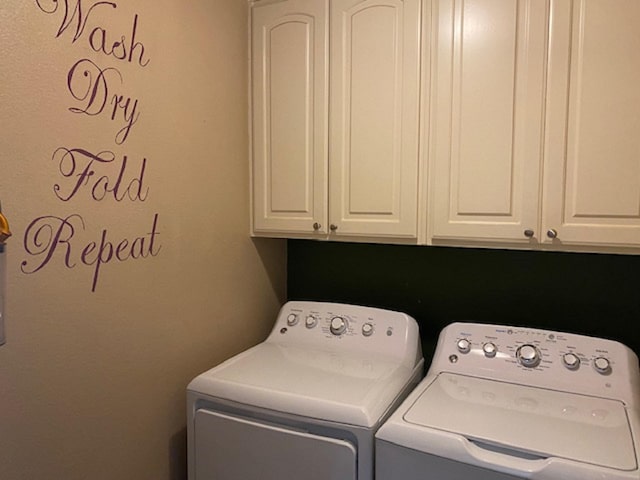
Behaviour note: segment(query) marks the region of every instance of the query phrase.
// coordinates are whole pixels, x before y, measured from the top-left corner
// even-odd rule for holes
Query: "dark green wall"
[[[414,246],[400,246],[290,240],[288,244],[288,299],[332,301],[366,305],[402,311],[416,318],[420,326],[426,357],[431,354],[440,329],[454,321],[468,321],[532,327],[583,334],[622,341],[640,355],[640,256],[517,251]]]

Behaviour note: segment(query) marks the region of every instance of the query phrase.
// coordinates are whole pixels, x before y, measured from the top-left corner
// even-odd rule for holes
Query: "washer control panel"
[[[422,359],[418,326],[414,319],[403,313],[370,307],[322,302],[290,301],[283,306],[268,340],[280,343],[300,343],[334,351],[341,350],[377,352],[401,358],[413,356],[413,362],[418,357]]]
[[[441,333],[433,362],[429,373],[448,371],[474,376],[487,377],[511,382],[620,399],[631,396],[634,389],[640,388],[640,377],[637,355],[620,342],[574,334],[528,328],[468,323],[455,323],[446,327]]]

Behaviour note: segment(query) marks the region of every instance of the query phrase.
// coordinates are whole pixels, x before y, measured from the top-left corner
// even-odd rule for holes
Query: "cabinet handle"
[[[528,238],[532,238],[533,237],[535,233],[534,230],[530,229],[526,229],[524,232],[524,236]]]
[[[557,232],[555,229],[549,229],[547,232],[547,237],[551,239],[553,239],[557,238],[558,233]]]
[[[316,221],[313,225],[314,232],[315,231],[319,231],[321,228],[321,224],[317,222]]]
[[[331,224],[330,226],[330,230],[333,232],[335,232],[338,228],[338,226],[334,224]]]

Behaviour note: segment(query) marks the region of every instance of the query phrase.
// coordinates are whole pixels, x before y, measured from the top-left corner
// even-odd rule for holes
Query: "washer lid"
[[[442,373],[426,389],[404,415],[404,420],[412,424],[462,435],[470,440],[542,457],[558,457],[620,470],[630,471],[637,469],[637,464],[631,431],[624,405],[616,401],[454,374]]]
[[[308,417],[367,427],[372,427],[379,423],[385,413],[406,387],[414,372],[398,360],[370,355],[328,352],[305,347],[264,342],[236,356],[195,378],[187,388],[192,391],[245,404]]]

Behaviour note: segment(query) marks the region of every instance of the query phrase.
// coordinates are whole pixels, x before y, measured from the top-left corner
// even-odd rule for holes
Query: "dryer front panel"
[[[196,480],[357,480],[357,458],[355,446],[348,441],[315,435],[306,432],[200,409],[195,413],[195,448]]]

